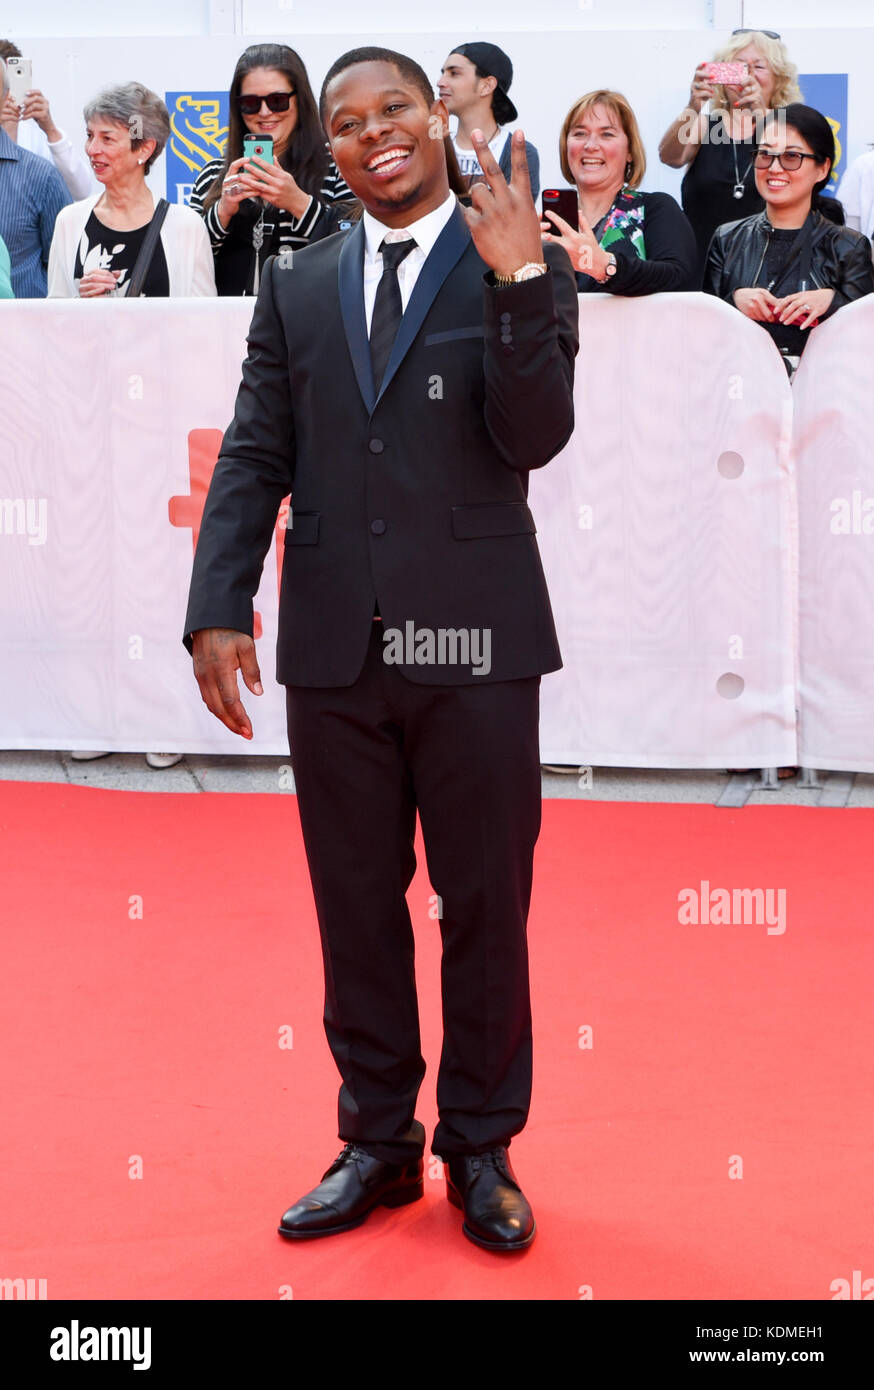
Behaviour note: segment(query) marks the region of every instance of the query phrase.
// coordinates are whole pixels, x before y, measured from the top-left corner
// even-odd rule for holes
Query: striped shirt
[[[72,201],[60,175],[48,160],[19,148],[0,127],[0,237],[5,243],[10,256],[12,286],[16,298],[45,298],[47,293],[47,265],[57,212]]]
[[[218,199],[205,210],[204,201],[211,186],[224,170],[224,159],[215,159],[205,165],[197,177],[188,205],[204,218],[215,260],[217,291],[221,295],[254,293],[258,278],[255,273],[256,257],[262,263],[269,254],[302,248],[325,233],[319,225],[325,212],[335,204],[354,203],[355,198],[331,159],[317,197],[312,196],[309,205],[298,219],[286,211],[267,206],[262,209],[255,200],[246,200],[225,229],[218,218]]]

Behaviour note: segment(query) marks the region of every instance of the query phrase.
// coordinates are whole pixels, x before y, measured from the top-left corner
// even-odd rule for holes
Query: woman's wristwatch
[[[527,262],[517,270],[508,276],[501,275],[494,271],[495,285],[504,287],[531,279],[546,273],[548,269],[546,262]]]
[[[603,284],[617,273],[617,262],[614,254],[611,252],[606,254],[608,258],[604,276],[600,279],[595,283]]]

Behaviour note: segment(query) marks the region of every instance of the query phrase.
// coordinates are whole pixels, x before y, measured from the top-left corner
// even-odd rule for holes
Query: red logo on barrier
[[[222,431],[211,429],[191,430],[188,435],[190,491],[188,495],[175,495],[169,499],[168,512],[171,526],[191,529],[193,549],[196,550],[205,502],[223,436]],[[276,539],[277,591],[280,585],[284,555],[284,540],[290,501],[290,494],[280,504],[275,530]],[[262,634],[261,614],[254,611],[254,639],[259,639]]]

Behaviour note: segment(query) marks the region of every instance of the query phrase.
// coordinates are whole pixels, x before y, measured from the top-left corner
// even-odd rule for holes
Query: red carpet
[[[291,1287],[295,1299],[577,1299],[585,1285],[596,1299],[830,1299],[834,1280],[872,1277],[872,923],[869,909],[872,812],[546,801],[530,927],[535,1028],[535,1097],[529,1127],[513,1145],[514,1164],[538,1216],[539,1238],[523,1256],[495,1257],[467,1243],[438,1178],[427,1183],[425,1200],[397,1212],[378,1211],[359,1231],[291,1246],[274,1232],[282,1210],[315,1183],[336,1152],[336,1074],[322,1033],[320,952],[293,796],[138,794],[64,786],[1,783],[4,955],[0,984],[5,1113],[0,1140],[0,1278],[45,1278],[50,1298],[276,1299]],[[679,924],[678,894],[704,880],[715,888],[786,889],[786,931],[769,934],[767,924]],[[434,1121],[433,1078],[439,1049],[438,930],[428,915],[430,887],[421,868],[409,895],[418,933],[424,1051],[429,1063],[419,1114],[430,1134]],[[282,1027],[293,1029],[293,1048],[278,1046]],[[585,1026],[592,1027],[592,1048],[578,1046]]]

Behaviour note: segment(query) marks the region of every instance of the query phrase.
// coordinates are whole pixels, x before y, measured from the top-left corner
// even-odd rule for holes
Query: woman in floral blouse
[[[697,254],[694,233],[683,211],[671,196],[662,192],[643,193],[638,190],[647,164],[636,118],[626,98],[616,91],[598,90],[581,97],[568,113],[562,127],[559,150],[562,172],[576,187],[578,198],[578,225],[576,229],[550,211],[542,225],[545,240],[563,244],[577,273],[578,289],[635,296],[667,291],[687,291],[695,288]]]

